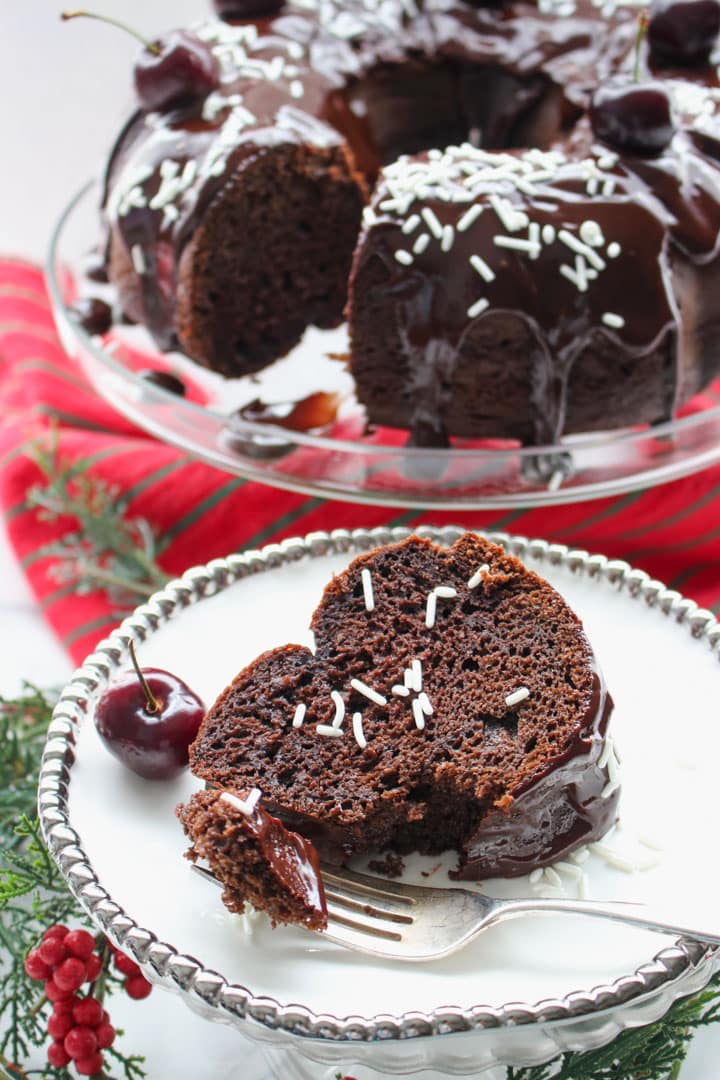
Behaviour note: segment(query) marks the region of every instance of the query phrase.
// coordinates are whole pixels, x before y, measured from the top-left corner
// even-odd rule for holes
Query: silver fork
[[[463,947],[491,925],[522,915],[549,912],[592,916],[636,926],[643,929],[692,938],[714,945],[720,944],[720,927],[711,931],[678,919],[671,912],[669,920],[642,904],[610,901],[577,900],[569,898],[542,898],[495,899],[481,893],[461,888],[434,888],[387,881],[347,870],[324,866],[322,872],[328,908],[328,927],[322,934],[325,938],[350,949],[375,956],[405,961],[425,961],[448,956]],[[197,872],[219,885],[208,869],[193,864]]]

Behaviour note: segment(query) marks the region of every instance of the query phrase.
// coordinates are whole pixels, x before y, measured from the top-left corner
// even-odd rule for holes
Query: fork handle
[[[720,945],[720,928],[718,915],[710,916],[705,911],[699,919],[678,920],[676,910],[660,911],[657,905],[650,905],[640,902],[578,900],[562,898],[539,897],[525,900],[507,900],[498,906],[496,917],[503,918],[518,914],[537,912],[553,912],[591,916],[636,926],[642,929],[692,938],[713,945]],[[712,918],[712,929],[707,923]]]

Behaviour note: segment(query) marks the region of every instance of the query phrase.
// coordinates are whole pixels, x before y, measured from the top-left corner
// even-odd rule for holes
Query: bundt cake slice
[[[243,913],[246,903],[267,913],[274,925],[281,923],[297,923],[316,930],[327,926],[327,911],[317,853],[308,841],[284,828],[281,822],[266,811],[259,801],[259,789],[238,793],[214,790],[196,792],[186,805],[178,806],[177,814],[192,845],[186,855],[191,861],[206,860],[210,870],[223,886],[222,901],[231,912]]]
[[[416,537],[359,557],[328,585],[312,620],[316,649],[291,644],[265,653],[243,670],[212,706],[189,753],[194,775],[225,790],[261,788],[267,808],[314,843],[323,858],[336,861],[375,850],[435,853],[454,847],[460,854],[459,877],[523,874],[602,834],[614,819],[618,793],[601,757],[611,704],[580,621],[550,585],[498,547],[469,532],[448,550]]]

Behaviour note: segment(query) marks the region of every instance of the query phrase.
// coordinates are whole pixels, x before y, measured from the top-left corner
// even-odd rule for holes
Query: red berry
[[[150,993],[152,989],[152,985],[141,975],[135,975],[128,978],[125,983],[125,989],[129,997],[136,1000],[140,1000],[146,998]]]
[[[68,927],[61,924],[53,924],[44,931],[43,940],[47,940],[53,937],[57,937],[64,938],[69,932]]]
[[[47,1030],[51,1037],[56,1040],[64,1040],[65,1037],[73,1027],[73,1018],[72,1014],[64,1012],[60,1013],[53,1012],[48,1019]]]
[[[86,1058],[80,1059],[75,1059],[75,1068],[78,1073],[83,1076],[93,1076],[101,1071],[103,1067],[103,1061],[101,1053],[96,1052]]]
[[[95,951],[95,939],[87,930],[75,930],[68,933],[65,937],[63,942],[70,955],[85,961]]]
[[[68,990],[72,992],[80,988],[86,978],[86,964],[81,960],[73,957],[69,957],[60,964],[56,969],[53,977],[56,984],[61,990]]]
[[[61,963],[67,956],[67,950],[60,936],[55,935],[43,940],[37,950],[40,957],[45,963],[51,967],[55,967]]]
[[[75,1004],[79,999],[74,993],[57,1001],[54,1005],[53,1013],[59,1016],[64,1015],[72,1017],[73,1009]]]
[[[95,1032],[90,1028],[86,1026],[75,1026],[69,1031],[64,1040],[64,1047],[67,1053],[76,1061],[80,1059],[87,1058],[96,1053],[98,1044]]]
[[[103,1017],[104,1011],[99,1001],[92,997],[87,997],[79,1000],[74,1006],[72,1012],[72,1017],[76,1024],[83,1025],[95,1028],[103,1022]]]
[[[121,952],[116,952],[114,958],[114,965],[121,974],[131,977],[136,976],[141,974],[141,970],[138,964],[125,954]]]
[[[86,963],[86,981],[93,982],[98,978],[102,969],[102,960],[100,956],[94,953],[88,959]]]
[[[60,989],[52,977],[45,982],[44,990],[46,996],[51,1002],[56,1003],[73,997],[72,991]]]
[[[95,1030],[99,1049],[106,1049],[110,1047],[114,1041],[116,1033],[114,1027],[108,1023],[101,1023]]]
[[[47,1057],[49,1064],[55,1068],[64,1068],[70,1063],[71,1057],[66,1051],[61,1041],[57,1041],[50,1044],[47,1051]]]
[[[44,980],[50,977],[52,970],[42,959],[37,948],[30,950],[25,960],[24,969],[29,978],[36,980]]]

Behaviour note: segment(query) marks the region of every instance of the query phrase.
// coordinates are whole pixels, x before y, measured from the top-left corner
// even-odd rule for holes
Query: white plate
[[[361,549],[374,545],[369,533],[359,530],[351,544],[347,533],[319,535],[195,570],[142,608],[90,658],[58,706],[40,784],[45,833],[76,893],[110,934],[138,956],[150,978],[163,979],[213,1018],[235,1021],[248,1035],[294,1045],[313,1059],[328,1062],[356,1059],[390,1073],[441,1064],[450,1072],[477,1072],[483,1063],[539,1061],[563,1048],[596,1045],[626,1026],[659,1016],[676,996],[708,981],[715,955],[656,934],[574,917],[527,918],[492,928],[458,955],[422,967],[376,961],[341,949],[301,929],[271,929],[262,916],[251,925],[224,910],[217,890],[192,873],[183,853],[187,845],[173,811],[199,784],[190,774],[170,783],[145,782],[127,771],[103,748],[87,715],[113,666],[125,660],[124,641],[130,632],[148,637],[139,650],[141,663],[174,670],[209,703],[241,667],[263,650],[289,641],[309,643],[308,620],[327,580]],[[718,627],[711,615],[625,565],[518,539],[508,545],[554,584],[583,619],[617,705],[610,727],[622,758],[621,826],[604,844],[615,858],[644,867],[628,873],[594,850],[581,869],[589,896],[639,900],[675,896],[681,915],[684,893],[714,897],[717,762],[720,757]],[[531,885],[527,878],[485,883],[489,892],[520,896],[549,884]],[[408,859],[408,877],[422,883],[437,859]],[[459,530],[421,530],[451,541]],[[562,874],[567,893],[575,895],[580,882]],[[442,885],[444,869],[429,880]],[[467,1034],[446,1033],[465,1026]]]

